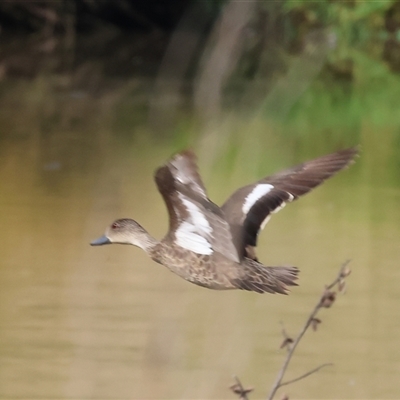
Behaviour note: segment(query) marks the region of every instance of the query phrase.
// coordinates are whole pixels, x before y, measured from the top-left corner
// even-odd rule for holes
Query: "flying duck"
[[[262,179],[252,184],[240,188],[233,193],[220,208],[210,200],[198,171],[195,154],[188,149],[175,155],[166,163],[155,171],[155,181],[167,207],[169,218],[169,229],[165,237],[160,241],[156,240],[140,225],[134,220],[126,218],[116,220],[107,229],[103,236],[91,242],[92,246],[115,243],[122,244],[130,244],[141,248],[155,261],[163,265],[184,279],[197,285],[218,290],[239,289],[263,293],[277,293],[286,294],[289,286],[296,285],[298,268],[290,266],[266,266],[258,261],[255,251],[258,235],[273,214],[280,210],[288,203],[307,193],[327,179],[350,164],[357,154],[357,148],[348,148],[301,164]]]

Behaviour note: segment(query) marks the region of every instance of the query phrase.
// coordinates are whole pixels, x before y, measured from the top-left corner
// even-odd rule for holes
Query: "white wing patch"
[[[242,211],[246,216],[247,214],[251,208],[257,201],[274,188],[274,186],[270,184],[258,184],[247,196],[242,207]]]
[[[194,252],[200,254],[209,255],[213,253],[210,243],[206,239],[196,232],[196,227],[189,222],[185,221],[179,227],[175,234],[177,240],[177,244],[182,247],[186,249]]]
[[[212,238],[212,229],[209,223],[200,208],[193,203],[179,192],[179,196],[189,215],[187,219],[180,224],[175,234],[178,245],[186,249],[199,254],[209,255],[213,253],[213,249],[209,240]]]
[[[179,196],[186,207],[188,212],[189,212],[189,216],[188,220],[193,224],[202,236],[206,236],[211,235],[212,229],[209,223],[200,208],[194,204],[194,203],[187,199],[188,198],[180,193],[179,192]]]

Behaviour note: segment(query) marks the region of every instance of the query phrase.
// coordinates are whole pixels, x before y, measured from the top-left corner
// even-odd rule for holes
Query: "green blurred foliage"
[[[398,4],[398,0],[382,0],[376,1],[354,0],[341,1],[327,0],[310,1],[308,0],[289,0],[284,3],[284,9],[287,13],[291,13],[300,24],[329,26],[335,29],[336,33],[350,42],[362,40],[378,33],[384,33],[386,29],[387,14],[390,9]]]

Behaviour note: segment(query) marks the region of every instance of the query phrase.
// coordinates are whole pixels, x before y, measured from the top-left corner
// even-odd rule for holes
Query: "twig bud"
[[[346,289],[347,285],[345,280],[343,279],[339,281],[338,285],[338,289],[340,293],[345,293],[346,291]]]
[[[289,337],[285,337],[280,347],[280,349],[287,348],[289,351],[290,347],[290,343],[291,345],[294,341],[293,339]]]
[[[230,386],[231,391],[237,395],[238,395],[240,400],[246,400],[248,399],[247,394],[253,391],[254,389],[253,387],[249,388],[244,388],[241,383],[239,379],[235,376],[234,378],[236,381],[236,383]]]
[[[318,326],[322,321],[318,318],[312,318],[311,322],[311,326],[314,331],[317,331]]]
[[[336,298],[336,292],[326,290],[321,299],[320,305],[321,307],[330,308],[334,302]]]

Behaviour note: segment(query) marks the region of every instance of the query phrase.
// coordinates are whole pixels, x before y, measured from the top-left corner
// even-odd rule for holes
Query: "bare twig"
[[[280,383],[280,387],[296,382],[305,378],[318,371],[323,368],[327,366],[331,366],[334,364],[332,363],[326,363],[319,366],[296,378],[292,379],[288,381],[282,382]]]
[[[280,347],[282,350],[282,348],[286,348],[289,352],[292,342],[293,344],[293,339],[287,334],[286,330],[282,321],[281,320],[282,330],[282,334],[284,338],[284,339]]]
[[[268,400],[272,400],[275,394],[280,387],[304,378],[316,372],[327,364],[320,366],[293,380],[285,382],[282,382],[282,380],[297,346],[307,330],[310,326],[314,326],[316,321],[320,322],[320,319],[315,318],[318,312],[322,308],[329,308],[335,300],[337,293],[330,290],[338,284],[340,292],[344,286],[344,279],[351,273],[347,266],[350,261],[348,260],[342,265],[338,274],[334,281],[326,287],[304,325],[298,335],[290,345],[286,358],[273,386],[267,398]],[[285,333],[284,337],[287,337],[286,331]]]
[[[247,394],[254,390],[254,388],[249,388],[245,389],[237,376],[234,376],[234,378],[236,382],[234,385],[230,386],[230,389],[236,394],[237,394],[240,400],[249,400]]]
[[[330,284],[326,286],[317,303],[307,319],[304,325],[295,339],[289,336],[282,322],[281,321],[282,328],[283,342],[279,348],[287,348],[287,355],[282,367],[267,398],[269,400],[273,399],[278,389],[282,387],[301,380],[317,372],[321,369],[327,366],[334,365],[331,363],[325,363],[293,379],[283,382],[282,381],[295,350],[310,325],[314,332],[322,321],[315,317],[321,308],[329,308],[334,302],[336,298],[336,292],[332,290],[337,285],[337,292],[344,292],[346,287],[345,283],[345,279],[351,272],[348,266],[350,260],[343,263],[336,278]],[[248,395],[254,388],[244,389],[239,379],[235,376],[236,383],[229,388],[238,395],[240,400],[248,400]],[[286,394],[284,398],[288,399]]]

